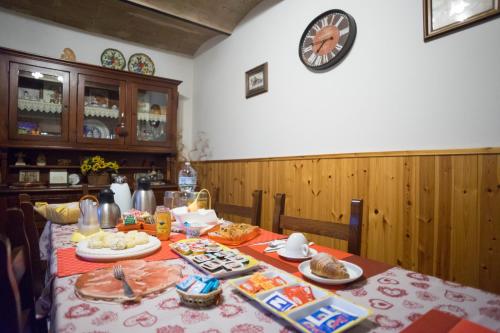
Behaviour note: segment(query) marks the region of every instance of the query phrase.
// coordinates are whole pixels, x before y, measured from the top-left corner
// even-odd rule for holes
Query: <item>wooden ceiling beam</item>
[[[165,50],[193,55],[204,42],[218,35],[229,35],[245,15],[262,0],[110,0],[43,0],[0,0],[0,6],[18,12],[80,29],[86,31],[106,35],[133,42]]]

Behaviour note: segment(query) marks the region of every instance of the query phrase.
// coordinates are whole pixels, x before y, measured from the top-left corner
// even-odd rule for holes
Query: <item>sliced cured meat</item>
[[[150,293],[161,291],[177,283],[180,279],[182,275],[182,268],[178,265],[170,265],[165,262],[147,262],[143,260],[131,260],[118,262],[122,266],[127,281],[138,299]],[[128,301],[125,297],[122,282],[114,278],[113,274],[112,267],[108,267],[91,271],[80,276],[75,283],[75,288],[78,295],[86,298],[119,301]]]

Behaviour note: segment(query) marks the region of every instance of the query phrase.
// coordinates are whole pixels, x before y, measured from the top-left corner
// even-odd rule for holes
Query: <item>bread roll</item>
[[[332,256],[326,253],[319,253],[312,258],[310,265],[311,270],[313,274],[323,277],[333,279],[342,279],[349,278],[349,274],[347,273],[346,269],[343,264],[338,261]]]

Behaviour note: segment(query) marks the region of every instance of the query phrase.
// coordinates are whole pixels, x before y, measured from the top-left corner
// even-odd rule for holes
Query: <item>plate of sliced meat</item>
[[[121,266],[126,280],[134,294],[134,299],[139,299],[149,294],[162,291],[175,285],[181,278],[182,274],[182,269],[180,265],[171,265],[161,261],[147,262],[143,260],[129,260],[115,263]],[[80,297],[89,299],[119,302],[124,302],[132,300],[130,297],[125,296],[123,285],[121,280],[116,279],[113,273],[113,267],[107,267],[88,272],[81,275],[75,283],[75,288],[76,292]]]

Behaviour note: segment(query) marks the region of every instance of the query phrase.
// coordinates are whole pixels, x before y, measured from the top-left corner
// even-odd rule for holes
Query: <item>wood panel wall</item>
[[[494,292],[500,293],[500,148],[470,150],[405,152],[317,156],[245,160],[195,162],[200,185],[211,190],[219,186],[221,202],[251,206],[251,192],[256,189],[263,189],[262,227],[271,230],[274,194],[280,192],[286,193],[286,215],[349,223],[350,199],[355,198],[364,199],[364,214],[362,232],[362,255],[366,257]],[[319,236],[307,235],[310,240],[324,245],[346,249],[346,243]]]

